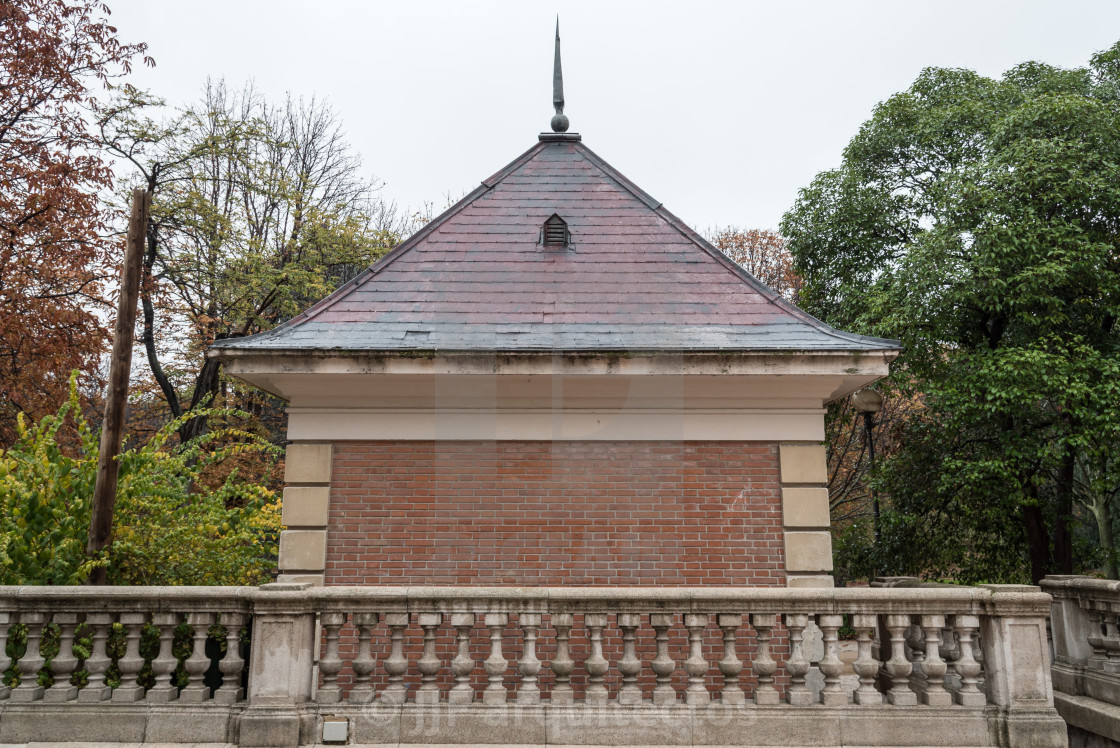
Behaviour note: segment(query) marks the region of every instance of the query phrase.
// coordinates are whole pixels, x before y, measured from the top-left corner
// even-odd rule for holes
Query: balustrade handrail
[[[1058,587],[1043,580],[1047,592],[1020,585],[990,585],[967,587],[791,589],[775,587],[521,587],[420,586],[345,586],[315,587],[304,584],[271,584],[260,587],[222,586],[116,586],[90,587],[42,586],[0,586],[0,607],[9,611],[65,608],[75,612],[97,611],[133,605],[148,611],[195,605],[214,606],[214,611],[238,603],[253,608],[304,602],[316,610],[350,609],[355,604],[390,607],[399,611],[404,604],[411,611],[466,612],[647,612],[661,608],[702,612],[753,612],[763,606],[772,613],[842,613],[859,604],[873,605],[877,612],[906,614],[968,612],[976,615],[1045,612],[1053,596],[1063,596],[1063,589],[1075,589],[1080,593],[1114,594],[1120,602],[1120,582],[1084,578],[1075,586]]]
[[[496,613],[647,613],[659,611],[710,613],[747,613],[763,611],[778,614],[843,614],[868,609],[880,614],[901,614],[1046,615],[1052,598],[1032,587],[1016,585],[991,585],[972,587],[790,589],[775,587],[544,587],[346,586],[318,587],[296,584],[273,584],[252,591],[249,596],[254,609],[314,610],[320,612],[381,611]]]
[[[1040,583],[1041,588],[1056,600],[1069,599],[1075,599],[1083,603],[1091,602],[1108,606],[1113,606],[1113,610],[1120,611],[1120,581],[1069,575],[1051,575],[1043,579]]]
[[[258,588],[237,586],[102,586],[98,587],[25,585],[21,586],[0,586],[0,611],[13,612],[45,612],[62,611],[74,613],[105,612],[142,612],[147,613],[192,611],[209,613],[235,610],[241,612],[248,612]]]
[[[300,584],[272,584],[261,587],[214,586],[128,587],[0,586],[0,609],[11,612],[64,610],[79,613],[102,611],[182,611],[219,612],[223,610],[336,612],[352,610],[425,612],[586,613],[645,613],[661,611],[708,613],[746,613],[764,611],[779,614],[814,613],[844,614],[869,609],[882,614],[903,614],[1046,615],[1052,596],[1034,588],[1011,585],[968,587],[791,589],[774,587],[512,587],[396,586],[350,586],[316,587]],[[1055,597],[1086,596],[1120,602],[1120,583],[1081,578],[1076,584],[1056,585],[1042,582]]]

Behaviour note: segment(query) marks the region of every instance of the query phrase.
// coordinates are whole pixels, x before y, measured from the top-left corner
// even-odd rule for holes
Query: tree
[[[95,372],[107,335],[95,311],[103,302],[103,281],[111,272],[109,230],[112,214],[100,203],[99,192],[112,186],[112,174],[87,118],[99,87],[128,72],[133,58],[144,53],[145,44],[122,45],[108,21],[106,5],[92,0],[21,0],[0,3],[0,151],[3,155],[3,177],[0,181],[0,444],[12,441],[16,413],[45,414],[65,399],[70,369]]]
[[[223,386],[218,361],[204,358],[205,349],[216,340],[253,334],[274,327],[331,291],[398,243],[404,224],[393,206],[378,199],[379,183],[362,174],[361,162],[346,143],[338,118],[324,102],[287,100],[281,107],[268,104],[251,86],[232,94],[222,82],[208,82],[203,99],[162,124],[136,112],[160,103],[133,89],[123,89],[117,104],[101,112],[101,132],[110,150],[135,166],[154,198],[147,234],[146,277],[142,290],[143,340],[150,371],[173,417],[178,418],[218,394]],[[205,418],[185,419],[179,432],[185,442],[204,431]]]
[[[1065,70],[1027,62],[994,81],[967,70],[927,69],[910,89],[881,103],[846,149],[841,167],[817,176],[781,223],[798,273],[806,280],[801,299],[809,311],[838,326],[903,340],[890,384],[904,394],[922,393],[924,410],[907,424],[900,451],[885,463],[878,481],[892,499],[880,561],[893,571],[953,574],[965,579],[1037,580],[1047,573],[1068,573],[1100,559],[1076,548],[1076,502],[1113,501],[1120,485],[1116,462],[1105,459],[1100,434],[1114,434],[1120,400],[1111,379],[1120,360],[1120,97],[1120,45],[1094,56],[1088,69]]]
[[[829,499],[838,578],[874,574],[875,563],[868,552],[872,506],[868,477],[870,464],[868,444],[863,423],[847,398],[829,405],[826,433]],[[793,259],[782,236],[775,231],[728,226],[710,233],[709,240],[726,255],[757,278],[792,302],[797,302],[804,282],[794,269]],[[918,399],[893,393],[885,401],[871,436],[877,454],[883,457],[895,453],[901,428],[913,408],[918,407]]]
[[[793,267],[793,261],[782,236],[773,230],[745,229],[735,226],[728,226],[714,232],[710,238],[713,245],[773,290],[791,301],[796,301],[802,282]]]

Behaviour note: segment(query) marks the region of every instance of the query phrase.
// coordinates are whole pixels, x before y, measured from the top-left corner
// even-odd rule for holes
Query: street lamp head
[[[852,403],[856,410],[862,413],[869,414],[874,414],[879,412],[882,408],[883,398],[876,390],[869,388],[865,388],[858,391],[852,395]]]

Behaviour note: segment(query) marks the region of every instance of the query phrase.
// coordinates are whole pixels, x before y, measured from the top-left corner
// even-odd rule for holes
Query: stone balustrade
[[[1069,724],[1076,743],[1095,744],[1093,734],[1120,742],[1120,582],[1076,576],[1049,576],[1042,581],[1042,588],[1052,596],[1051,628],[1053,648],[1052,675],[1056,707]]]
[[[192,707],[211,705],[245,705],[245,664],[241,642],[249,622],[251,589],[235,587],[0,587],[0,670],[13,683],[0,682],[0,743],[13,742],[51,730],[36,718],[41,710],[44,720],[57,721],[44,708],[70,709],[77,720],[62,719],[62,736],[68,735],[66,723],[95,730],[102,725],[110,738],[125,740],[135,735],[159,736],[159,727],[149,731],[148,706],[169,704],[183,716],[192,713]],[[231,712],[203,710],[214,719],[203,731],[224,741],[232,727]],[[26,704],[32,719],[19,726],[18,709]],[[173,726],[167,736],[173,738],[179,732]]]
[[[314,587],[276,583],[259,588],[0,588],[0,636],[20,637],[16,686],[0,691],[0,744],[47,740],[239,743],[248,747],[320,743],[339,731],[354,744],[442,743],[648,745],[1065,745],[1065,726],[1053,708],[1044,625],[1051,598],[1029,587],[907,589]],[[244,666],[239,644],[251,630],[247,700],[240,691]]]

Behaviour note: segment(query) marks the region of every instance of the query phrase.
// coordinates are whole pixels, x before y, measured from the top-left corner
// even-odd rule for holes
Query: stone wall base
[[[93,703],[89,704],[71,703],[50,704],[40,701],[23,704],[0,703],[0,745],[33,743],[37,748],[42,744],[65,743],[88,746],[92,744],[228,744],[237,742],[237,719],[245,705],[228,706],[217,704],[192,705],[176,703],[166,705]]]
[[[1078,696],[1054,691],[1055,709],[1071,727],[1078,728],[1086,733],[1097,736],[1102,740],[1098,742],[1082,742],[1083,745],[1098,748],[1113,746],[1120,748],[1120,707],[1088,696]]]
[[[1096,734],[1071,725],[1068,729],[1070,748],[1120,748],[1120,742],[1114,741]]]
[[[999,746],[1045,748],[1066,746],[1066,725],[1053,710],[1018,711],[1010,721],[997,707],[898,708],[889,706],[807,707],[778,706],[708,707],[610,706],[606,707],[533,705],[484,706],[346,705],[292,708],[207,705],[56,705],[39,703],[0,706],[0,744],[25,745],[157,744],[224,745],[281,747],[320,744],[323,720],[347,720],[349,745],[407,745],[446,744],[501,746],[521,745],[644,746],[833,746],[898,747]]]

